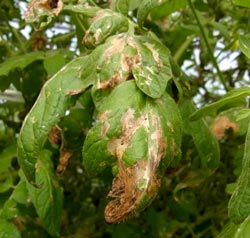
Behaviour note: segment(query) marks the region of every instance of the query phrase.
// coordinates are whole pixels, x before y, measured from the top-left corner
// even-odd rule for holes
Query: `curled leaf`
[[[29,23],[35,23],[42,24],[37,28],[43,27],[47,25],[52,21],[53,17],[58,15],[61,11],[63,7],[63,3],[62,0],[32,0],[29,4],[27,10],[25,14],[25,20]]]
[[[135,81],[126,81],[116,87],[102,105],[96,125],[90,131],[86,138],[83,149],[83,162],[87,172],[94,175],[103,171],[111,165],[117,165],[118,171],[112,183],[112,189],[107,196],[112,198],[105,209],[105,217],[108,222],[119,222],[144,209],[155,198],[160,182],[160,175],[173,158],[179,154],[179,149],[181,137],[181,124],[178,109],[172,99],[166,93],[160,99],[154,100],[144,95],[136,86]]]
[[[95,17],[93,18],[92,23],[86,33],[83,39],[83,45],[84,43],[87,47],[92,48],[102,43],[110,36],[116,33],[126,32],[128,29],[128,19],[124,16],[121,14],[105,9],[106,10],[101,10],[97,12]]]

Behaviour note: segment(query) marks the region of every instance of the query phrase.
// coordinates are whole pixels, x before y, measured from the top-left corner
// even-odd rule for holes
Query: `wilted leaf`
[[[34,182],[35,174],[35,165],[39,156],[40,151],[42,148],[52,127],[56,124],[65,113],[66,109],[69,108],[72,103],[72,96],[84,90],[92,84],[93,78],[89,77],[92,73],[92,69],[87,67],[92,60],[86,56],[87,57],[80,57],[72,61],[64,67],[45,84],[36,102],[31,110],[26,117],[21,130],[18,140],[18,156],[19,162],[28,180]]]
[[[0,218],[0,237],[3,238],[21,238],[20,234],[19,233],[19,232],[14,224],[7,220]]]
[[[40,152],[36,165],[35,182],[37,187],[32,186],[34,185],[27,184],[28,191],[32,202],[39,216],[40,217],[45,228],[52,236],[58,236],[60,228],[63,197],[63,192],[57,181],[54,177],[53,170],[53,164],[50,157],[51,153],[45,150]]]
[[[57,1],[49,0],[32,0],[29,4],[27,10],[25,14],[25,19],[27,23],[31,23],[38,24],[38,28],[41,28],[47,25],[52,21],[53,17],[58,15],[62,9],[63,5],[63,4],[62,0],[55,0]]]
[[[200,109],[199,109],[191,115],[191,120],[196,120],[202,117],[207,115],[211,115],[213,116],[217,114],[221,111],[237,106],[246,104],[246,97],[250,95],[250,87],[243,87],[236,89],[232,90],[229,92],[219,100]]]
[[[229,202],[229,216],[232,220],[234,223],[238,224],[244,221],[246,218],[250,213],[250,125],[246,136],[244,154],[242,164],[242,170],[240,175],[238,179],[237,186]]]
[[[117,222],[125,219],[129,216],[144,209],[152,200],[156,194],[160,183],[158,175],[162,173],[173,158],[179,154],[179,149],[181,137],[181,124],[178,109],[172,99],[166,93],[161,98],[154,101],[143,94],[137,88],[134,81],[128,81],[117,86],[103,103],[97,120],[97,124],[90,130],[86,138],[83,149],[83,162],[86,169],[90,174],[94,174],[102,172],[108,165],[117,164],[119,172],[114,179],[112,189],[108,196],[114,199],[107,206],[105,210],[105,214],[107,222]]]
[[[203,165],[207,165],[209,169],[213,169],[217,167],[219,163],[220,158],[220,154],[219,147],[217,140],[210,129],[206,123],[203,119],[200,119],[196,121],[190,121],[189,117],[190,117],[191,113],[195,111],[195,107],[191,100],[185,99],[179,104],[180,110],[183,120],[184,128],[184,132],[192,136],[195,145],[202,162]]]

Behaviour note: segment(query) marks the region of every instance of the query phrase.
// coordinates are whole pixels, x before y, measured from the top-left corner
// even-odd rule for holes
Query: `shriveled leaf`
[[[241,35],[243,36],[240,36],[239,41],[240,50],[250,59],[250,36],[249,34],[245,36]]]
[[[36,51],[38,52],[33,52],[22,55],[16,56],[14,56],[5,61],[4,63],[0,64],[0,76],[4,76],[4,75],[8,76],[9,72],[17,68],[23,69],[24,68],[33,62],[37,60],[43,60],[45,57],[45,53],[40,51]],[[1,80],[0,83],[1,85]]]
[[[233,0],[233,3],[236,5],[244,7],[250,8],[250,2],[247,0]]]
[[[196,120],[204,116],[211,115],[213,116],[217,114],[221,111],[237,106],[246,104],[246,97],[250,95],[250,87],[244,87],[236,89],[235,89],[226,94],[226,95],[216,102],[213,103],[203,107],[204,108],[199,109],[191,115],[191,120]]]
[[[242,222],[249,216],[250,212],[250,125],[246,136],[244,154],[242,164],[242,170],[237,182],[237,186],[229,202],[229,216],[232,220],[234,223],[238,224]]]
[[[96,16],[93,18],[92,23],[86,33],[83,39],[83,42],[86,46],[91,48],[96,46],[102,43],[110,36],[116,33],[126,32],[128,29],[128,19],[123,15],[107,9],[103,10],[101,10],[97,12]]]
[[[0,218],[0,237],[3,238],[21,238],[20,234],[16,226],[11,222],[7,220]]]
[[[25,19],[27,23],[34,23],[39,28],[45,27],[46,26],[52,21],[53,17],[58,15],[61,11],[63,6],[63,4],[62,0],[57,1],[45,0],[32,0],[29,4],[27,10],[25,14]]]
[[[189,117],[196,109],[192,101],[187,99],[186,99],[179,103],[180,110],[183,120],[184,132],[192,136],[195,145],[202,162],[201,164],[206,166],[211,169],[215,168],[219,165],[220,155],[219,147],[217,139],[215,137],[204,120],[205,119],[200,119],[196,121],[190,121]]]
[[[34,185],[27,184],[28,191],[32,202],[43,224],[45,229],[53,236],[58,237],[60,229],[61,217],[63,197],[63,192],[57,181],[54,176],[53,172],[54,168],[53,169],[53,164],[50,157],[51,153],[45,150],[40,152],[39,157],[36,164],[35,183],[37,184],[37,187],[32,186]]]
[[[155,98],[160,98],[163,94],[167,86],[168,82],[172,77],[172,73],[170,64],[169,60],[170,56],[169,50],[162,45],[162,44],[155,40],[149,37],[135,37],[136,46],[138,53],[138,63],[133,68],[132,72],[135,79],[137,85],[144,93],[150,97]]]
[[[40,151],[45,143],[48,134],[51,129],[60,119],[65,113],[66,109],[70,107],[72,103],[72,95],[78,94],[92,84],[93,78],[91,77],[92,73],[92,68],[87,68],[91,62],[91,59],[87,57],[80,57],[72,61],[64,67],[45,84],[36,102],[31,110],[27,115],[23,123],[18,140],[18,157],[21,167],[29,181],[34,182],[35,176],[35,165],[39,156]]]
[[[186,0],[169,0],[167,1],[163,1],[160,6],[158,6],[152,10],[150,14],[152,18],[153,19],[155,20],[169,15],[185,7],[188,3],[188,1]]]
[[[159,176],[174,157],[178,155],[181,137],[181,128],[180,117],[177,106],[168,95],[164,94],[160,99],[154,100],[144,95],[136,86],[135,81],[128,81],[122,83],[113,90],[109,96],[103,103],[99,113],[96,125],[90,130],[86,138],[83,149],[83,163],[87,171],[94,175],[101,172],[110,165],[117,165],[118,169],[118,173],[113,181],[112,189],[107,196],[113,198],[107,206],[105,210],[105,217],[108,222],[117,222],[125,219],[129,216],[144,209],[148,206],[155,196],[160,183]]]

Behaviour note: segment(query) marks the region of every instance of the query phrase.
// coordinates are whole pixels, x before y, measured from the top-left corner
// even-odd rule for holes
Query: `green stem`
[[[16,39],[18,43],[19,47],[19,48],[23,54],[24,53],[26,52],[26,48],[23,42],[25,41],[22,39],[21,40],[20,34],[17,30],[10,25],[8,21],[7,20],[7,24],[11,32],[12,32]]]
[[[206,46],[207,47],[209,56],[214,66],[215,67],[220,80],[226,91],[229,91],[230,89],[229,85],[228,87],[222,73],[220,70],[219,66],[216,60],[216,59],[213,54],[213,51],[209,43],[208,38],[205,32],[200,19],[196,11],[192,2],[192,0],[188,0],[189,5],[195,18],[200,29],[201,34]]]

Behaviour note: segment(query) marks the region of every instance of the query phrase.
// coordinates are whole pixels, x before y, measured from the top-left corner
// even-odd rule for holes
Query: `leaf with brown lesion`
[[[105,210],[105,217],[107,221],[112,223],[122,221],[146,208],[154,198],[160,185],[160,178],[166,167],[170,162],[179,152],[181,137],[181,124],[178,109],[173,99],[165,93],[160,99],[154,100],[144,95],[137,87],[134,80],[129,80],[118,85],[102,103],[96,125],[90,130],[85,140],[83,151],[83,160],[86,171],[93,175],[96,175],[113,166],[118,167],[118,172],[115,177],[112,184],[112,188],[108,195],[111,199],[108,204]]]
[[[63,3],[62,0],[32,0],[28,5],[28,7],[25,14],[25,20],[29,23],[38,23],[38,28],[43,27],[50,23],[51,22],[53,17],[58,15],[61,11],[63,7]]]

